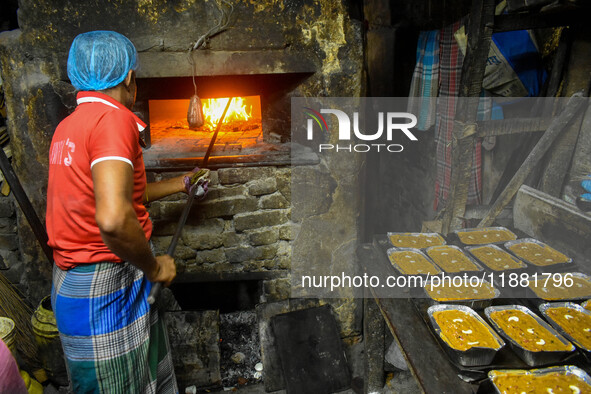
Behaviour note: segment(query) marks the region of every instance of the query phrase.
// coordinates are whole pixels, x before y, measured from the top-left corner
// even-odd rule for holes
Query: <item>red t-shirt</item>
[[[95,199],[91,169],[94,164],[106,160],[120,160],[132,166],[134,172],[133,205],[139,221],[148,239],[151,237],[152,225],[147,211],[143,204],[143,197],[146,185],[146,177],[142,152],[139,142],[139,132],[147,126],[128,109],[116,100],[98,92],[79,92],[77,98],[78,105],[74,112],[59,124],[52,139],[49,158],[49,175],[47,200],[46,224],[49,240],[48,244],[54,249],[54,258],[58,268],[69,269],[80,264],[106,261],[121,262],[120,258],[110,251],[103,241],[95,217]]]

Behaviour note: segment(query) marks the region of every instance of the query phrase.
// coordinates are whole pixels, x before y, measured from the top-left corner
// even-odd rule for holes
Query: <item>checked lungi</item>
[[[146,300],[152,285],[140,270],[128,263],[105,263],[83,264],[66,271],[53,267],[52,305],[66,359],[70,381],[74,393],[178,393],[166,330],[156,308],[149,305]]]

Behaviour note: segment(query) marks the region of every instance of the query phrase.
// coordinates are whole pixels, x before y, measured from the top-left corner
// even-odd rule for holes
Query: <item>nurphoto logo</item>
[[[308,117],[306,127],[308,140],[314,140],[314,128],[319,129],[321,133],[325,133],[330,134],[328,123],[322,114],[334,115],[338,122],[338,138],[339,142],[335,144],[327,143],[320,143],[318,149],[319,152],[327,151],[366,152],[373,151],[402,152],[404,148],[402,144],[392,143],[377,143],[378,140],[382,139],[385,130],[386,141],[391,142],[393,138],[394,133],[402,132],[409,140],[414,141],[418,140],[411,130],[417,123],[417,119],[414,114],[406,112],[377,112],[377,131],[371,134],[368,134],[360,130],[360,125],[359,112],[353,112],[353,121],[351,122],[350,116],[342,110],[322,108],[318,111],[308,107],[304,107],[304,112]],[[356,140],[363,141],[377,141],[373,143],[352,143],[353,136]]]

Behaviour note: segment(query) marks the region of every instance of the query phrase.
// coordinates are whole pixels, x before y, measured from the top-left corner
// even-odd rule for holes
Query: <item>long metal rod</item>
[[[200,191],[202,196],[205,193],[201,187],[196,187],[189,193],[189,197],[185,205],[174,234],[166,254],[172,257],[176,248],[180,236],[187,219],[195,197]],[[233,97],[228,100],[228,101],[220,119],[216,127],[214,134],[211,139],[210,144],[202,162],[202,167],[206,166],[219,131],[224,120],[231,101],[232,101]],[[147,300],[150,305],[154,304],[161,291],[162,285],[159,281],[158,283],[153,284]]]
[[[220,119],[217,125],[215,130],[214,135],[213,135],[208,148],[202,162],[201,166],[202,168],[206,166],[210,156],[211,152],[213,149],[218,133],[225,118],[227,111],[229,108],[230,104],[234,97],[230,97],[228,101]]]
[[[35,211],[22,186],[10,162],[3,149],[0,146],[0,168],[13,193],[14,196],[18,203],[41,247],[49,262],[53,264],[53,252],[51,247],[47,244],[48,240],[48,236],[46,230]]]

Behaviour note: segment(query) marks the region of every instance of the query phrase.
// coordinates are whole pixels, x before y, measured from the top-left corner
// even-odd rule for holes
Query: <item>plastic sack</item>
[[[197,95],[193,95],[190,100],[187,115],[187,119],[189,127],[193,129],[203,126],[204,122],[204,118],[201,101]]]
[[[69,53],[67,65],[68,76],[73,86],[79,90],[91,91],[108,89],[116,86],[125,79],[129,71],[137,68],[137,52],[132,42],[126,37],[114,31],[91,31],[77,36],[72,43]]]
[[[529,31],[525,30],[493,33],[483,81],[483,88],[495,95],[506,97],[530,97],[537,96],[548,75],[543,67],[539,53],[533,37]],[[455,33],[456,40],[464,56],[466,51],[467,39],[464,26]]]

